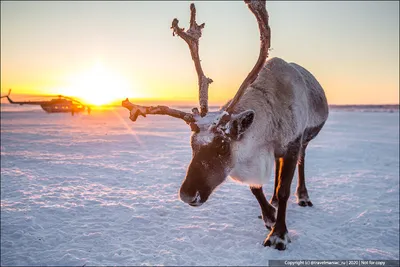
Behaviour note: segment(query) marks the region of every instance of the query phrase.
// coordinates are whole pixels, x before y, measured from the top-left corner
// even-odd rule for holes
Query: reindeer
[[[173,32],[187,42],[198,76],[200,111],[196,108],[189,113],[163,106],[141,106],[130,103],[128,99],[122,101],[122,106],[130,110],[130,119],[135,122],[139,115],[155,114],[166,115],[182,119],[191,127],[192,133],[191,137],[192,159],[188,167],[186,175],[179,192],[180,199],[191,206],[198,207],[205,203],[213,191],[229,176],[235,180],[248,185],[260,205],[264,224],[271,231],[262,244],[283,251],[290,241],[286,224],[286,209],[296,165],[298,169],[297,201],[300,206],[312,206],[305,183],[304,166],[305,152],[308,144],[320,131],[328,117],[328,106],[325,94],[321,86],[311,73],[299,65],[287,62],[279,58],[267,59],[270,46],[270,28],[268,22],[269,18],[264,1],[244,0],[251,12],[255,15],[259,27],[261,43],[259,57],[255,65],[241,85],[233,99],[216,112],[208,112],[208,88],[212,80],[206,77],[201,66],[199,56],[199,41],[205,24],[198,25],[196,21],[196,10],[193,3],[190,7],[191,13],[190,28],[186,31],[178,26],[178,19],[173,19],[172,26]],[[275,178],[274,191],[270,203],[266,199],[262,187],[269,179],[275,163]]]

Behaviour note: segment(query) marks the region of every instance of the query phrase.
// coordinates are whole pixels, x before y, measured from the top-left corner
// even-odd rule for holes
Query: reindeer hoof
[[[290,240],[287,232],[283,234],[276,233],[274,229],[272,231],[264,241],[263,244],[265,248],[267,246],[272,247],[278,250],[285,250],[287,246],[288,243],[290,243]]]
[[[297,202],[299,206],[305,207],[309,206],[310,207],[314,206],[313,205],[309,198],[307,191],[297,191],[296,194],[297,198]]]
[[[299,206],[305,207],[307,206],[312,207],[313,205],[308,196],[308,194],[299,194],[298,192],[297,197],[298,195],[297,200],[297,202]]]
[[[303,200],[299,200],[298,203],[298,205],[304,207],[308,206],[311,207],[313,206],[312,202],[308,200],[309,201]]]

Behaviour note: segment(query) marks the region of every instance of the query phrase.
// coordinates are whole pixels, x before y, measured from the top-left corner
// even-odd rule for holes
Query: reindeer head
[[[235,165],[235,155],[243,149],[242,138],[253,122],[256,113],[252,110],[246,110],[236,113],[235,107],[244,93],[247,87],[253,83],[263,66],[268,55],[268,50],[270,46],[270,29],[268,23],[268,15],[265,5],[265,1],[251,1],[245,0],[249,8],[256,17],[259,26],[261,43],[259,57],[255,65],[241,85],[233,99],[224,108],[216,112],[208,112],[208,86],[213,81],[204,75],[199,58],[199,41],[205,24],[197,25],[196,20],[196,10],[193,3],[190,7],[191,11],[190,28],[186,31],[178,26],[178,19],[173,19],[172,26],[173,32],[187,42],[198,76],[200,111],[196,108],[192,109],[192,113],[188,113],[164,106],[141,106],[130,103],[128,99],[122,102],[122,106],[130,110],[130,120],[135,121],[139,115],[154,114],[167,115],[182,119],[191,127],[192,133],[191,137],[192,157],[179,193],[181,200],[192,206],[199,206],[205,202],[216,187],[224,181]]]
[[[185,178],[180,189],[180,199],[192,206],[199,206],[206,201],[215,188],[223,182],[235,165],[234,153],[233,149],[241,148],[237,144],[241,139],[246,130],[251,126],[255,114],[253,110],[249,110],[230,116],[225,112],[208,113],[206,117],[198,120],[197,123],[199,130],[193,131],[191,137],[192,159],[187,171]]]

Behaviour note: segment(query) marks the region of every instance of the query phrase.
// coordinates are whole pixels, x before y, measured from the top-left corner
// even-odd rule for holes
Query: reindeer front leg
[[[273,195],[271,198],[269,203],[273,206],[275,207],[279,207],[278,206],[277,189],[279,180],[280,164],[280,158],[276,158],[275,161],[275,169],[274,186]]]
[[[286,213],[287,201],[290,195],[290,188],[293,178],[294,173],[296,168],[300,146],[300,138],[290,144],[288,149],[284,157],[280,159],[280,164],[279,181],[277,189],[278,207],[277,220],[275,225],[270,233],[264,242],[264,246],[272,246],[279,250],[285,250],[288,242],[290,242],[286,225]]]
[[[256,198],[260,206],[262,213],[262,218],[267,229],[271,230],[271,227],[275,224],[276,220],[276,210],[266,199],[265,195],[264,195],[262,187],[258,187],[250,186],[251,191]]]

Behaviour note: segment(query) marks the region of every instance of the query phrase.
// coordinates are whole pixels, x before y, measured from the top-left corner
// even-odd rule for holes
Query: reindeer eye
[[[229,143],[228,143],[223,139],[222,138],[216,141],[218,142],[217,145],[217,153],[220,155],[224,155],[228,153],[229,151]]]
[[[222,156],[223,155],[227,154],[229,150],[229,146],[226,144],[222,144],[220,147],[219,152]]]

